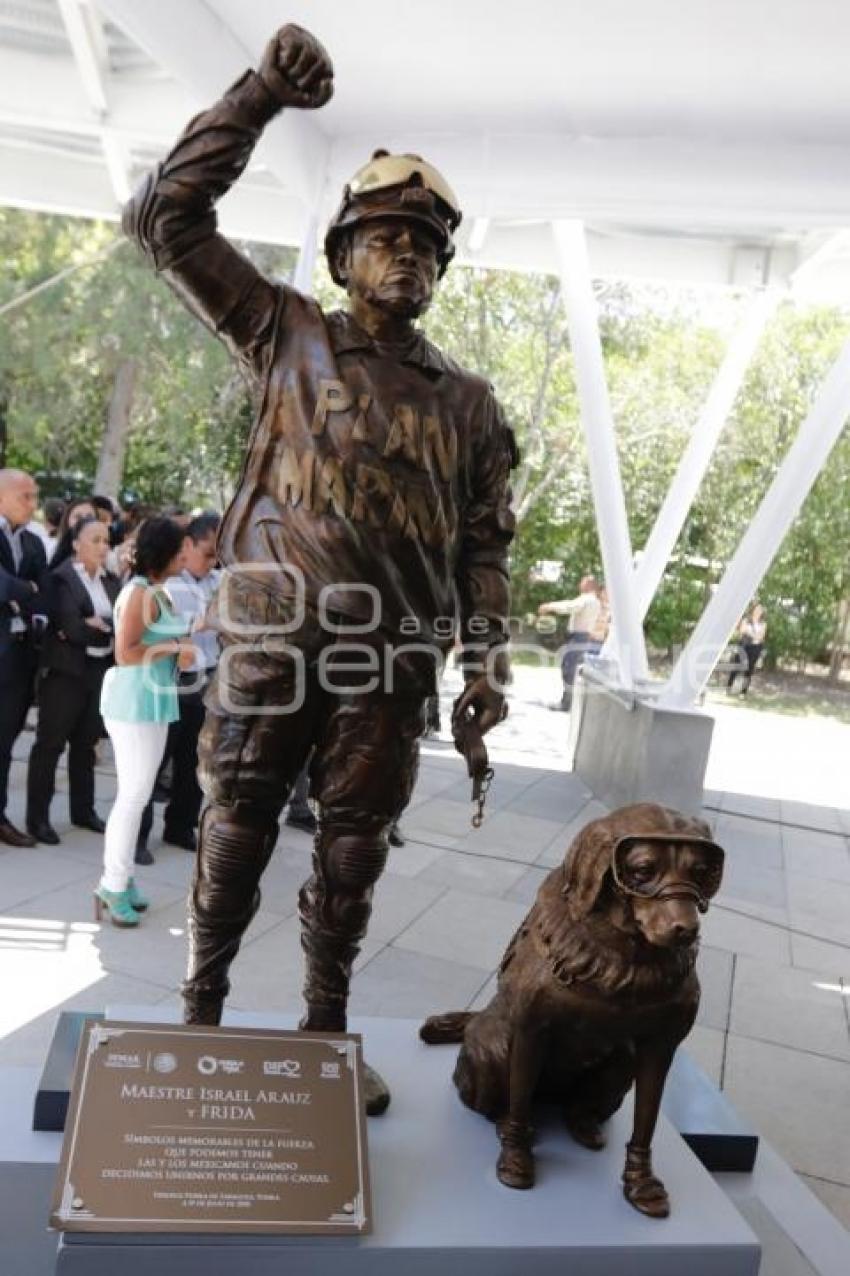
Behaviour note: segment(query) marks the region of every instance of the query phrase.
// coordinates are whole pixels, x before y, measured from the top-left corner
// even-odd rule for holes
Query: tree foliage
[[[221,347],[152,274],[131,245],[125,244],[0,318],[0,420],[7,433],[7,461],[38,473],[44,494],[90,490],[117,368],[128,357],[140,361],[122,495],[159,503],[224,505],[237,479],[253,410],[240,376]],[[574,591],[581,574],[601,569],[569,339],[557,279],[483,269],[452,268],[423,323],[430,337],[458,361],[490,378],[517,433],[524,459],[514,476],[515,505],[520,526],[513,559],[514,613],[533,612],[540,601]],[[767,330],[647,618],[649,642],[665,649],[685,640],[774,475],[839,348],[850,332],[850,316],[836,309],[801,309],[784,303]],[[606,365],[633,548],[644,546],[744,303],[741,297],[609,282],[596,285]],[[850,596],[850,439],[846,430],[758,591],[770,618],[770,653],[802,660],[821,657],[837,633],[840,601]],[[0,305],[65,268],[97,257],[116,240],[114,227],[0,209],[0,252],[7,267],[0,282]],[[295,262],[292,250],[242,245],[264,271],[287,278]],[[320,266],[315,289],[324,306],[338,306],[342,298]],[[559,583],[543,585],[534,569],[544,559],[564,565]]]
[[[122,496],[158,503],[224,504],[233,490],[251,420],[251,406],[243,382],[224,349],[153,274],[130,243],[120,240],[114,254],[71,276],[0,318],[0,400],[6,403],[9,460],[38,474],[44,494],[91,490],[116,370],[122,359],[137,358],[139,364]],[[0,209],[0,255],[14,265],[0,283],[0,305],[70,265],[93,258],[116,238],[116,229],[98,224]],[[289,273],[295,252],[258,247],[251,249],[264,269]]]

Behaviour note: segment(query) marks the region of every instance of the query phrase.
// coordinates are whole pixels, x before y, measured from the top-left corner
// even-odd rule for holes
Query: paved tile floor
[[[806,723],[794,776],[811,766],[809,786],[790,786],[786,746],[772,769],[764,761],[779,732],[797,740],[792,725],[738,709],[718,716],[710,781],[734,779],[734,786],[706,790],[706,814],[729,855],[722,895],[704,920],[700,968],[703,992],[699,1021],[688,1042],[690,1051],[758,1130],[765,1134],[835,1214],[850,1227],[850,811],[821,800],[837,793],[812,755],[814,728]],[[497,772],[483,829],[473,830],[465,769],[446,738],[425,742],[420,780],[403,824],[408,843],[392,852],[387,872],[378,886],[369,937],[359,958],[352,1012],[401,1017],[480,1004],[492,991],[494,966],[549,868],[560,861],[573,833],[604,809],[565,765],[567,719],[544,706],[556,691],[554,676],[521,669],[515,686],[512,718],[490,739]],[[110,1003],[163,1004],[175,1001],[185,953],[185,898],[192,856],[154,843],[156,865],[138,872],[153,907],[138,932],[126,932],[93,923],[91,897],[101,854],[101,838],[68,826],[63,792],[53,806],[60,847],[0,851],[0,966],[4,994],[0,1010],[0,1063],[40,1063],[59,1007],[98,1009]],[[299,1003],[300,965],[296,911],[296,889],[308,872],[310,839],[285,827],[264,880],[264,901],[233,971],[233,1008],[291,1010]],[[21,820],[28,734],[15,751],[11,815]],[[98,780],[100,810],[106,813],[114,785],[107,749]],[[826,727],[828,763],[850,738]],[[444,689],[446,707],[455,689],[451,674]]]

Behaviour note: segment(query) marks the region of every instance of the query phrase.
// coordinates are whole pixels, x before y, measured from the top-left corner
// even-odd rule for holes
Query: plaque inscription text
[[[87,1023],[81,1042],[50,1225],[61,1230],[361,1234],[370,1230],[370,1205],[360,1039],[355,1034],[331,1034],[110,1022]]]

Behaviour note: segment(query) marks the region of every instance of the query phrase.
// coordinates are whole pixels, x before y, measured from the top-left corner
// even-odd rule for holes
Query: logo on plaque
[[[88,1022],[81,1041],[51,1217],[55,1229],[88,1231],[362,1234],[370,1230],[370,1200],[360,1038],[354,1034],[330,1034],[99,1022]],[[341,1084],[329,1087],[321,1082],[332,1078]]]

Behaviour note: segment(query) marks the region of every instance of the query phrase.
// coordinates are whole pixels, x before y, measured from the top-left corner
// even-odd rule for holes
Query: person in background
[[[192,514],[184,509],[180,504],[171,504],[163,507],[161,511],[162,515],[170,518],[181,526],[185,531],[192,519]]]
[[[738,656],[736,667],[730,672],[727,684],[727,694],[733,694],[736,680],[740,678],[742,683],[740,695],[747,695],[756,666],[763,650],[767,632],[766,611],[760,603],[754,603],[748,615],[740,621],[737,632]]]
[[[580,580],[579,594],[574,598],[544,603],[538,608],[538,615],[568,615],[568,635],[563,650],[561,665],[563,688],[561,702],[551,707],[567,712],[571,709],[574,683],[578,668],[587,652],[593,630],[599,617],[600,603],[597,594],[597,583],[593,575],[586,575]]]
[[[599,585],[597,592],[600,607],[598,616],[590,634],[590,641],[588,645],[588,654],[599,655],[608,636],[611,623],[611,612],[607,588],[603,585]]]
[[[204,626],[207,607],[218,585],[219,573],[216,567],[216,537],[221,517],[215,512],[205,512],[191,519],[185,530],[183,567],[180,573],[169,578],[166,587],[177,613],[187,621],[194,638],[196,658],[190,668],[178,673],[179,703],[179,719],[170,726],[167,752],[171,756],[172,769],[170,796],[163,816],[163,842],[193,852],[203,794],[197,780],[197,760],[198,737],[204,721],[204,693],[218,661],[219,647],[215,633]]]
[[[149,798],[165,746],[169,724],[179,718],[176,673],[189,668],[196,658],[192,644],[185,638],[187,622],[177,614],[164,587],[165,580],[183,570],[183,530],[170,519],[152,518],[140,527],[134,546],[133,576],[120,593],[115,606],[115,663],[104,678],[100,709],[113,745],[118,783],[117,793],[106,827],[103,874],[95,890],[95,918],[99,921],[105,908],[115,926],[135,927],[147,905],[131,875],[141,814]]]
[[[423,739],[432,738],[440,734],[441,728],[440,701],[439,691],[433,695],[428,697],[426,705],[426,728]]]
[[[27,830],[37,841],[55,846],[61,840],[50,822],[50,806],[54,794],[56,769],[63,750],[68,746],[69,803],[71,824],[102,834],[106,826],[94,808],[95,786],[94,778],[95,746],[102,732],[99,705],[103,676],[113,661],[113,607],[121,587],[117,577],[103,570],[109,548],[107,528],[92,516],[74,524],[73,541],[74,556],[50,573],[51,625],[42,653],[37,684],[38,716],[35,742],[30,753],[27,780]]]
[[[284,819],[284,824],[310,834],[314,834],[317,829],[317,820],[309,804],[309,766],[312,755],[312,750],[293,785]]]
[[[64,509],[64,501],[57,498],[49,498],[44,504],[41,517],[35,516],[27,525],[27,530],[38,536],[44,547],[48,564],[56,545],[58,524],[61,520]]]
[[[98,519],[110,532],[114,523],[116,515],[114,504],[110,498],[105,496],[95,494],[91,499],[91,503],[95,511],[95,514]]]
[[[128,507],[123,517],[118,519],[113,538],[113,545],[107,565],[110,570],[114,572],[125,584],[131,573],[131,562],[136,536],[140,527],[147,519],[159,516],[158,511],[152,506],[137,502]]]
[[[65,502],[60,498],[48,498],[43,505],[43,521],[45,533],[44,541],[47,558],[49,564],[55,551],[58,541],[59,529],[65,510]]]
[[[16,847],[33,847],[36,840],[15,826],[7,817],[8,781],[13,746],[24,725],[27,712],[32,701],[37,663],[37,641],[49,613],[46,554],[41,540],[26,529],[36,509],[38,493],[34,478],[18,469],[4,468],[0,470],[0,842]]]
[[[57,568],[65,561],[74,557],[73,542],[75,525],[85,518],[96,517],[95,507],[89,497],[73,499],[67,503],[57,529],[57,542],[50,560],[51,571]]]

